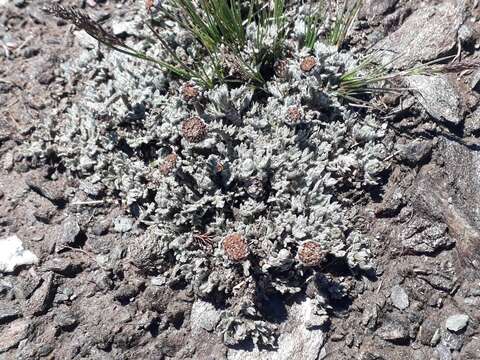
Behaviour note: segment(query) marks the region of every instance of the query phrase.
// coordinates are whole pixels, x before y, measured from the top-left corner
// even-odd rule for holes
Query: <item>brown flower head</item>
[[[160,172],[165,176],[169,175],[176,167],[177,161],[177,155],[173,153],[166,156],[163,161],[159,167]]]
[[[191,118],[186,120],[182,124],[182,134],[189,142],[193,143],[197,143],[205,139],[207,135],[207,126],[201,118],[195,116]]]
[[[265,184],[263,180],[258,177],[254,177],[245,182],[245,189],[248,195],[251,197],[255,199],[259,199],[265,196],[266,194]]]
[[[237,233],[232,234],[228,235],[224,238],[223,243],[223,247],[226,254],[228,258],[232,261],[241,261],[245,260],[248,256],[249,252],[248,246],[245,240],[241,235]]]
[[[286,78],[287,76],[287,61],[285,60],[277,60],[274,64],[274,71],[276,76],[280,78]]]
[[[315,57],[313,56],[308,56],[301,61],[300,65],[300,69],[305,72],[309,72],[316,66],[317,62]]]
[[[318,242],[312,241],[306,241],[300,245],[297,255],[299,260],[306,266],[316,266],[320,265],[325,262],[326,257],[327,253]]]
[[[299,122],[302,118],[302,113],[299,107],[297,106],[290,106],[287,111],[287,117],[291,122],[295,123]]]
[[[199,95],[199,91],[197,87],[194,84],[190,83],[185,83],[182,87],[181,92],[182,98],[186,101],[188,102],[196,99]]]

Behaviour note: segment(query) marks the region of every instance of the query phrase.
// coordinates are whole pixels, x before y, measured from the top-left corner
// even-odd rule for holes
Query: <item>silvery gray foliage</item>
[[[306,276],[314,270],[304,267],[296,257],[299,245],[306,240],[315,240],[335,257],[346,258],[350,266],[368,270],[373,266],[367,237],[355,229],[348,203],[341,197],[345,188],[360,194],[366,186],[375,185],[388,164],[385,160],[390,150],[381,142],[387,129],[372,115],[361,115],[346,106],[328,91],[341,72],[354,66],[355,60],[350,53],[337,53],[334,47],[318,43],[313,52],[318,64],[309,72],[301,71],[299,63],[309,54],[303,48],[286,61],[286,73],[271,79],[266,85],[269,96],[255,101],[254,90],[248,85],[236,87],[221,85],[200,92],[198,101],[186,101],[181,94],[182,82],[173,79],[149,65],[113,52],[104,52],[104,59],[99,59],[96,49],[84,51],[77,61],[66,69],[69,74],[89,74],[82,101],[70,108],[64,122],[46,124],[45,136],[40,136],[25,150],[43,157],[52,146],[72,176],[87,184],[105,189],[107,197],[118,196],[126,205],[137,204],[141,210],[140,221],[148,226],[146,232],[129,249],[130,260],[148,273],[160,274],[167,284],[182,281],[190,285],[196,296],[207,298],[219,293],[226,298],[226,308],[217,329],[227,345],[234,345],[249,338],[262,345],[275,346],[276,328],[262,317],[259,300],[271,294],[297,294],[304,289]],[[230,233],[239,233],[248,243],[250,257],[241,263],[230,262],[222,247],[222,239]],[[188,62],[197,50],[187,35],[174,24],[168,24],[174,30],[160,33]],[[193,116],[199,116],[207,126],[207,136],[201,141],[192,144],[182,133],[182,122]],[[326,320],[328,306],[323,298],[312,299],[317,310],[311,314],[311,327],[317,326]],[[168,154],[177,154],[176,165],[168,172],[162,171],[162,166]],[[162,49],[150,48],[149,52],[160,57],[167,57]],[[200,242],[201,237],[209,239],[213,246]],[[147,47],[141,42],[131,46]]]

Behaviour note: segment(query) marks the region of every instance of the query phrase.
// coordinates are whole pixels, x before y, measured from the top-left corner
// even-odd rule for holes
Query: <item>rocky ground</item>
[[[358,205],[358,223],[376,240],[370,245],[377,265],[375,274],[351,274],[345,263],[335,262],[327,265],[316,286],[285,302],[271,300],[271,316],[281,329],[276,352],[249,346],[227,348],[213,332],[220,316],[216,304],[197,299],[180,284],[164,285],[157,274],[145,274],[132,262],[130,250],[141,235],[128,210],[118,202],[94,199],[76,182],[62,173],[58,163],[37,166],[35,158],[25,158],[16,148],[36,136],[36,129],[45,121],[62,121],[65,110],[80,100],[85,78],[66,78],[63,65],[76,57],[84,50],[69,26],[46,16],[40,9],[45,1],[0,0],[0,158],[0,359],[360,359],[364,360],[425,359],[480,359],[480,209],[480,153],[480,69],[459,69],[428,77],[418,75],[408,79],[409,90],[398,96],[386,95],[377,100],[385,109],[384,116],[395,151],[390,155],[393,163],[385,177],[381,190],[370,194],[372,200]],[[476,1],[390,1],[367,0],[359,16],[359,24],[351,42],[360,49],[372,46],[404,54],[397,66],[454,55],[463,62],[478,62],[480,42],[480,8]],[[132,1],[72,1],[64,2],[84,7],[98,19],[128,17]],[[328,300],[330,321],[322,327],[307,331],[309,320],[306,316],[315,292],[319,292]],[[11,272],[3,255],[17,238],[29,252],[18,251],[24,264]]]

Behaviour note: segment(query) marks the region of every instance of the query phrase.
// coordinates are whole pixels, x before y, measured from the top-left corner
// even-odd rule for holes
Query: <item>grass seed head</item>
[[[232,234],[228,235],[224,238],[223,243],[223,248],[228,258],[232,261],[238,262],[244,260],[248,257],[249,253],[249,249],[247,244],[245,240],[241,235],[237,233]]]
[[[207,126],[201,118],[194,116],[189,119],[185,120],[182,124],[182,134],[188,141],[192,143],[196,143],[200,142],[206,138],[207,134]]]
[[[319,243],[314,241],[306,241],[300,245],[297,255],[299,260],[306,266],[316,266],[320,265],[325,262],[327,253]]]

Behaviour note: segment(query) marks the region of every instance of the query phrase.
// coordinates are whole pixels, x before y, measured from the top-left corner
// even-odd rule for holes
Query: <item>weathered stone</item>
[[[441,360],[453,360],[452,355],[449,349],[445,346],[441,344],[440,344],[436,347],[436,351],[439,357],[438,359]]]
[[[406,229],[402,235],[402,244],[404,248],[411,250],[419,254],[431,254],[450,247],[455,243],[453,239],[447,235],[447,226],[442,224],[431,224],[418,218],[413,224],[419,227],[412,226],[411,229]],[[419,231],[415,231],[414,229],[419,229]]]
[[[21,313],[19,309],[17,307],[13,306],[4,306],[0,305],[0,324],[8,323],[9,322],[19,317],[20,317]]]
[[[470,341],[462,348],[462,351],[460,357],[463,360],[476,360],[480,358],[480,338],[476,337],[472,337]]]
[[[414,90],[414,94],[418,101],[433,118],[439,121],[446,122],[458,125],[463,119],[460,101],[461,95],[445,75],[437,75],[433,76],[421,75],[415,75],[407,78],[407,82],[410,88]]]
[[[432,141],[414,141],[404,145],[398,145],[399,156],[402,160],[406,162],[410,165],[416,165],[425,161],[430,157],[432,150]]]
[[[47,181],[41,177],[38,173],[28,175],[24,182],[29,186],[29,188],[38,193],[42,196],[46,198],[56,205],[63,204],[65,201],[65,184],[61,181]]]
[[[458,332],[464,329],[465,329],[468,324],[469,318],[467,315],[463,314],[457,314],[450,316],[446,321],[446,328],[454,332]]]
[[[375,18],[388,12],[393,10],[398,1],[399,0],[368,0],[364,2],[362,7],[359,13],[359,19],[366,19],[370,20]]]
[[[63,231],[61,240],[61,244],[69,246],[74,245],[81,231],[80,227],[77,222],[73,217],[68,217],[64,222],[62,226],[63,226]]]
[[[418,340],[424,345],[429,346],[432,344],[432,340],[438,328],[438,325],[434,318],[429,318],[424,321],[420,327],[417,337]]]
[[[458,28],[462,25],[464,18],[464,2],[461,0],[448,0],[437,4],[433,4],[422,7],[409,16],[400,28],[378,43],[375,47],[381,53],[381,61],[386,64],[392,64],[392,66],[399,68],[412,65],[418,62],[424,62],[432,60],[449,51],[456,45]]]
[[[318,360],[324,341],[324,336],[322,330],[308,330],[305,325],[305,314],[309,312],[312,305],[304,301],[293,305],[288,314],[288,321],[285,321],[282,327],[278,341],[278,348],[273,356],[271,351],[254,349],[252,350],[229,349],[227,355],[227,360]]]
[[[377,330],[376,334],[386,341],[395,342],[402,342],[408,339],[409,335],[408,328],[401,322],[397,320],[388,320]]]
[[[212,304],[201,300],[198,300],[193,303],[191,311],[190,320],[191,325],[193,334],[201,332],[201,329],[208,331],[213,331],[220,320],[220,311],[216,309]]]
[[[18,345],[20,341],[28,337],[29,331],[29,326],[30,320],[21,320],[17,320],[11,323],[4,327],[0,333],[0,353],[3,353],[8,350]]]
[[[393,305],[397,308],[401,310],[408,308],[409,304],[409,300],[408,295],[402,287],[398,285],[395,285],[392,289],[390,297],[391,300]]]
[[[125,233],[131,230],[133,226],[133,221],[131,218],[125,217],[116,217],[113,222],[115,231],[121,233]]]
[[[35,292],[29,300],[27,301],[25,310],[24,312],[29,315],[40,315],[45,313],[50,307],[52,303],[55,294],[55,290],[53,281],[54,277],[53,273],[48,273],[50,274],[46,275],[42,284]]]
[[[60,311],[55,314],[55,319],[54,317],[55,324],[59,327],[64,330],[70,330],[74,328],[78,323],[78,319],[77,318],[74,314],[69,311]]]

